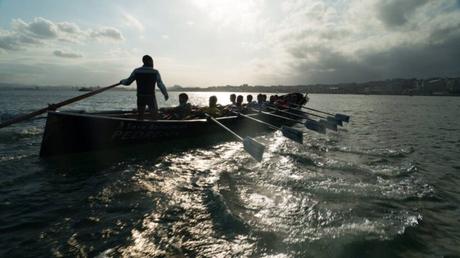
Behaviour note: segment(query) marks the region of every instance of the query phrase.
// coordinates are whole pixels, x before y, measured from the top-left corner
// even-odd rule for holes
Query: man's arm
[[[158,70],[157,73],[157,84],[160,90],[164,96],[165,100],[168,100],[169,97],[165,86],[163,82],[162,81],[161,76]]]
[[[135,74],[136,70],[135,69],[127,79],[124,79],[120,81],[120,84],[125,85],[130,85],[135,79]]]

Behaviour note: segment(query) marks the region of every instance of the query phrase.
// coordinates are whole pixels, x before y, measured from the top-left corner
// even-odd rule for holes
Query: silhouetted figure
[[[307,103],[307,100],[305,96],[304,98],[304,95],[300,93],[290,93],[283,96],[282,95],[282,99],[287,103],[284,103],[290,106],[295,107],[299,105],[303,105]],[[308,99],[308,96],[307,97]]]
[[[244,109],[243,105],[244,97],[242,95],[238,95],[235,104],[230,105],[229,109],[230,113],[236,112],[240,112]]]
[[[161,91],[167,101],[169,97],[166,89],[161,79],[159,71],[153,68],[153,60],[148,54],[142,57],[143,66],[135,69],[128,78],[120,81],[121,84],[126,85],[130,85],[135,79],[137,84],[137,101],[138,119],[143,120],[146,105],[151,113],[153,120],[157,118],[158,111],[158,107],[155,95],[155,83]]]
[[[235,105],[236,104],[235,100],[236,102],[236,95],[235,94],[231,94],[230,97],[231,104]]]
[[[266,94],[262,94],[262,100],[263,102],[267,102],[267,95]]]
[[[258,106],[258,104],[254,101],[253,100],[253,96],[251,95],[247,95],[247,97],[246,95],[247,103],[246,107],[249,108],[253,108]]]
[[[263,94],[258,94],[257,97],[257,102],[259,105],[262,104],[263,100]]]
[[[247,103],[251,103],[253,99],[253,96],[249,94],[249,95],[246,96],[247,102]]]
[[[203,107],[203,112],[208,114],[213,117],[217,117],[221,116],[221,110],[218,108],[217,103],[217,97],[215,96],[211,96],[209,99],[209,106],[204,108]]]
[[[242,107],[242,105],[244,98],[242,95],[238,95],[236,102],[236,106],[238,107]]]
[[[189,115],[191,114],[192,108],[191,104],[189,103],[188,102],[188,96],[186,93],[183,93],[179,94],[179,104],[177,107],[173,108],[173,117],[176,119],[183,119]]]

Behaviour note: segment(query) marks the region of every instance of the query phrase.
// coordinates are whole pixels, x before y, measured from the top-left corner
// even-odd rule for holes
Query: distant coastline
[[[394,79],[379,81],[372,81],[360,83],[319,84],[309,85],[273,85],[269,86],[263,85],[251,85],[245,84],[237,86],[232,85],[201,87],[189,87],[177,85],[168,87],[168,91],[179,92],[253,92],[278,93],[296,92],[318,94],[350,94],[373,95],[398,95],[421,96],[460,96],[460,77],[452,78],[438,78],[420,79]],[[82,91],[87,91],[99,88],[99,86],[50,86],[26,85],[6,83],[0,83],[0,90],[4,89],[17,90],[39,90],[50,89],[54,90],[59,89],[68,90],[70,89]],[[113,90],[126,91],[131,91],[136,89],[133,87],[118,87]]]
[[[308,85],[274,85],[270,86],[258,85],[251,85],[245,84],[237,86],[230,85],[220,86],[213,86],[204,88],[198,87],[184,87],[177,85],[167,88],[171,91],[178,91],[191,92],[198,91],[221,92],[256,92],[279,93],[296,92],[318,94],[350,94],[373,95],[389,95],[446,96],[460,96],[460,77],[454,78],[441,78],[419,79],[395,79],[380,81],[374,81],[359,83],[320,84]]]

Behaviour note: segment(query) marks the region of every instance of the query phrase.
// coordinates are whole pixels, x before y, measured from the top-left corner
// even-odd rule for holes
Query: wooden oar
[[[328,120],[320,119],[319,122],[320,123],[324,125],[327,128],[331,130],[336,131],[338,130],[336,121]],[[293,116],[299,117],[301,118],[308,119],[308,117],[283,110],[278,109],[273,107],[267,106],[269,109],[283,113]],[[326,118],[324,117],[319,115],[311,114],[312,115],[321,118]],[[313,120],[309,119],[312,121],[315,121]]]
[[[278,107],[274,105],[271,105],[267,107],[269,108],[280,112],[283,112],[293,116],[296,116],[302,118],[308,118],[308,117],[303,115],[307,115],[308,115],[316,117],[322,119],[324,119],[332,123],[335,123],[342,126],[343,124],[341,120],[337,120],[335,117],[327,116],[328,117],[324,116],[315,114],[288,107],[288,109],[298,113],[289,112],[284,110],[279,109]],[[304,114],[302,115],[299,114]]]
[[[206,113],[205,114],[208,119],[208,121],[212,121],[213,122],[225,130],[232,135],[237,139],[243,143],[244,149],[247,152],[255,159],[260,162],[262,159],[265,148],[265,146],[259,143],[255,140],[252,138],[247,136],[244,139],[233,131],[218,121],[218,120]]]
[[[276,126],[266,122],[247,115],[237,112],[232,112],[240,116],[251,120],[265,125],[274,130],[278,130],[282,132],[283,136],[287,137],[287,138],[292,140],[301,144],[303,144],[303,133],[299,130],[285,126],[279,127]]]
[[[2,128],[31,118],[36,116],[47,112],[51,110],[56,110],[56,109],[61,107],[75,102],[86,98],[97,94],[120,85],[120,83],[118,83],[109,86],[92,91],[82,95],[71,98],[56,104],[52,104],[47,107],[38,110],[25,115],[20,116],[6,121],[6,122],[0,124],[0,128]]]
[[[336,117],[335,118],[335,119],[349,123],[350,116],[348,115],[338,113],[334,114],[319,110],[311,108],[310,108],[303,106],[292,103],[289,104],[292,105],[293,105],[304,109],[313,111],[324,114],[332,116]]]
[[[328,123],[334,124],[338,125],[343,126],[343,121],[334,117],[330,116],[325,117],[325,116],[315,114],[308,112],[303,111],[301,110],[290,108],[288,109],[292,110],[296,112],[301,112],[299,113],[309,115],[311,116],[318,117],[318,118],[327,120]],[[332,127],[337,127],[333,125],[332,125]]]
[[[254,109],[252,109],[252,111],[257,112],[263,113],[263,114],[279,118],[296,123],[302,124],[308,129],[319,133],[324,134],[326,133],[326,129],[325,125],[318,122],[309,118],[301,117],[307,120],[305,121],[307,122],[303,123],[297,120],[283,116],[276,114],[272,114],[272,113]]]

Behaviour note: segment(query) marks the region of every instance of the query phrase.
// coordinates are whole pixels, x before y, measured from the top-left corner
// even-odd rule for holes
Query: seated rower
[[[285,95],[280,98],[282,101],[280,101],[280,105],[282,105],[286,107],[298,107],[299,105],[301,106],[307,103],[307,99],[305,98],[303,94],[299,93],[290,93]]]
[[[257,102],[259,105],[262,104],[263,100],[263,94],[258,94],[257,97]]]
[[[247,101],[246,108],[257,108],[258,105],[257,102],[253,101],[253,96],[251,95],[247,95],[246,97]]]
[[[184,119],[189,115],[190,115],[192,111],[192,107],[190,103],[187,103],[188,99],[188,95],[186,93],[183,93],[179,94],[179,105],[175,107],[167,108],[161,108],[160,111],[163,120],[164,119],[169,120],[173,119],[178,120]]]
[[[222,115],[222,113],[218,106],[217,105],[217,97],[215,96],[211,96],[209,99],[209,106],[202,109],[203,112],[208,114],[213,117],[218,117]]]
[[[289,106],[289,103],[286,96],[275,96],[277,97],[275,103],[273,104],[279,108],[285,108]]]
[[[230,100],[232,105],[236,105],[236,95],[235,94],[231,94],[230,96]]]
[[[267,95],[266,94],[262,94],[262,100],[265,104],[267,101]]]
[[[242,95],[238,95],[237,97],[236,104],[234,104],[238,107],[242,107],[243,101],[244,101],[244,97]]]
[[[179,95],[179,105],[173,109],[173,115],[175,119],[183,119],[191,113],[192,107],[190,103],[188,103],[188,96],[186,93],[182,93],[180,94]]]
[[[239,112],[243,111],[244,107],[243,108],[243,103],[244,97],[242,95],[238,95],[237,97],[236,104],[232,107],[232,111]]]
[[[266,95],[260,94],[258,94],[257,97],[257,102],[254,108],[261,110],[264,110],[266,106],[267,102],[266,104]]]

